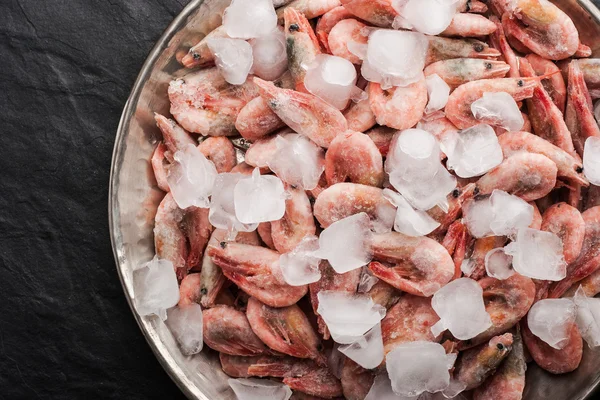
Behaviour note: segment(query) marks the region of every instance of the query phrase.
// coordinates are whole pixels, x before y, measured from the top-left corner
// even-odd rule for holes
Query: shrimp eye
[[[476,196],[480,193],[480,190],[477,186],[473,191],[473,195]]]
[[[299,25],[294,23],[289,26],[289,31],[292,32],[296,32],[300,30],[300,29]]]
[[[452,195],[454,198],[458,198],[460,195],[460,190],[458,189],[454,189],[452,193]]]
[[[224,242],[220,242],[220,247],[223,249],[225,249],[227,245],[227,243],[223,241]]]
[[[487,70],[491,70],[492,68],[492,64],[490,63],[486,63],[485,66]]]
[[[207,289],[205,288],[201,288],[201,289],[200,291],[202,295],[206,295],[207,293]]]
[[[324,350],[324,347],[322,343],[319,343],[317,347],[317,350],[320,352]]]
[[[473,48],[477,52],[481,52],[485,49],[484,48],[483,44],[479,43],[476,43]]]
[[[523,80],[519,80],[517,83],[517,84],[519,87],[523,87],[524,85],[524,84]]]
[[[505,347],[502,343],[498,343],[497,345],[497,349],[500,350],[504,350]]]
[[[583,167],[578,167],[576,170],[577,173],[582,173],[583,171]]]
[[[192,56],[194,60],[199,60],[200,58],[200,54],[199,54],[195,52],[194,53],[193,51]]]

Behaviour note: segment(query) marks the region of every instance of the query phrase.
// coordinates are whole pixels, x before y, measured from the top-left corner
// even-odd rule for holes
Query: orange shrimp
[[[285,29],[289,70],[294,81],[296,90],[303,92],[307,92],[303,82],[306,75],[307,67],[313,63],[317,55],[321,53],[320,46],[312,27],[304,14],[289,5],[283,11],[285,25]]]
[[[498,50],[491,48],[487,43],[474,39],[455,39],[436,36],[428,36],[429,42],[429,46],[426,61],[426,65],[439,61],[458,58],[482,58],[486,59],[491,58],[498,57],[502,54]]]
[[[563,246],[564,258],[567,264],[570,264],[576,260],[580,253],[583,245],[586,227],[585,222],[579,210],[565,203],[558,203],[547,209],[544,214],[541,229],[556,234],[562,240]]]
[[[349,12],[346,8],[341,5],[332,9],[326,13],[318,20],[315,31],[317,37],[321,45],[327,52],[331,53],[331,50],[329,46],[329,37],[330,33],[335,26],[341,21],[345,19],[352,18],[353,14]]]
[[[196,146],[197,142],[191,137],[189,133],[180,126],[176,121],[167,118],[157,113],[154,116],[157,125],[161,131],[163,137],[163,141],[169,152],[165,154],[168,160],[172,163],[174,153],[183,149],[189,144]]]
[[[235,123],[235,127],[243,138],[250,141],[255,141],[264,137],[284,127],[285,123],[274,113],[262,97],[257,97],[249,102],[240,110]]]
[[[271,237],[275,249],[281,253],[291,252],[301,241],[305,237],[311,235],[315,235],[316,229],[311,205],[308,197],[305,191],[299,188],[295,188],[286,184],[286,190],[290,197],[286,201],[286,210],[284,216],[279,220],[271,222]]]
[[[392,0],[340,0],[343,6],[351,13],[355,16],[376,26],[386,28],[391,28],[395,18],[398,15],[392,6]]]
[[[230,172],[237,163],[235,149],[231,141],[225,137],[209,137],[200,143],[198,147],[200,151],[206,158],[214,163],[218,173],[223,173]]]
[[[489,35],[495,32],[497,28],[495,23],[484,16],[476,14],[466,13],[457,13],[452,20],[450,24],[440,35],[445,36],[476,37]]]
[[[208,46],[208,41],[213,38],[227,38],[228,36],[226,32],[225,27],[221,25],[209,33],[197,44],[190,48],[188,53],[182,58],[181,63],[187,68],[203,67],[214,64],[214,56]]]
[[[519,68],[519,61],[514,51],[508,42],[501,22],[496,16],[491,16],[489,20],[496,25],[497,29],[490,37],[491,45],[500,52],[502,57],[506,63],[510,66],[510,70],[508,72],[508,77],[512,78],[516,78],[520,77]]]
[[[328,37],[328,47],[333,55],[346,59],[354,64],[358,65],[362,64],[362,60],[355,54],[349,50],[348,43],[353,43],[367,45],[368,39],[368,30],[367,25],[352,18],[348,19],[343,19],[334,26]]]
[[[393,87],[388,90],[384,90],[379,83],[371,82],[367,90],[369,98],[369,102],[378,124],[387,126],[395,129],[402,130],[415,126],[422,116],[428,101],[427,88],[425,78],[406,87]]]
[[[378,126],[366,132],[366,133],[371,139],[374,142],[380,153],[384,157],[386,157],[389,151],[392,139],[396,132],[393,128],[385,127]]]
[[[535,54],[530,54],[525,57],[537,76],[547,76],[547,78],[541,81],[544,88],[560,111],[564,112],[566,103],[567,89],[564,78],[558,73],[560,70],[556,64]]]
[[[456,59],[444,60],[436,62],[427,66],[424,71],[425,76],[436,74],[446,82],[450,87],[457,87],[468,82],[477,80],[499,78],[503,78],[507,73],[511,67],[504,62],[499,61],[471,58],[458,58]]]

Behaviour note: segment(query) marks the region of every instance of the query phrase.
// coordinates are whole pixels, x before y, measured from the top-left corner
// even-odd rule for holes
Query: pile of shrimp
[[[347,357],[337,372],[328,362],[334,345],[324,321],[317,314],[319,292],[324,290],[354,293],[367,273],[380,279],[367,293],[388,311],[381,323],[385,354],[400,344],[420,340],[442,343],[448,353],[459,353],[451,375],[465,384],[474,399],[521,399],[528,361],[555,375],[576,370],[582,358],[582,337],[574,324],[566,347],[555,350],[530,332],[525,317],[533,304],[542,299],[569,296],[581,285],[589,297],[600,292],[600,190],[585,179],[582,166],[583,147],[587,138],[600,135],[600,129],[593,116],[592,98],[600,96],[600,59],[590,59],[591,49],[579,41],[579,33],[568,15],[546,0],[516,0],[517,8],[502,0],[459,0],[459,11],[448,29],[438,36],[427,36],[430,43],[424,75],[438,74],[452,89],[446,108],[432,117],[423,118],[428,95],[424,79],[410,86],[383,89],[379,84],[358,79],[368,97],[352,103],[342,112],[306,91],[303,82],[307,66],[317,54],[329,54],[350,60],[360,70],[361,59],[347,49],[350,41],[366,43],[363,27],[390,28],[397,15],[389,0],[295,0],[277,10],[286,35],[288,70],[273,83],[251,76],[240,86],[232,86],[222,79],[204,38],[179,61],[190,71],[170,84],[171,116],[155,115],[163,137],[151,159],[157,186],[166,193],[156,213],[154,232],[157,257],[173,262],[180,287],[179,308],[196,302],[203,308],[203,339],[210,351],[218,352],[223,371],[233,378],[266,377],[283,382],[294,391],[294,399],[364,399],[383,366],[368,371]],[[291,251],[305,236],[317,234],[333,222],[363,211],[372,216],[384,200],[382,190],[390,187],[383,165],[394,133],[418,125],[438,138],[478,124],[471,112],[471,104],[487,92],[508,92],[520,106],[526,123],[520,133],[495,127],[505,160],[493,170],[477,179],[457,179],[457,187],[449,196],[447,213],[436,207],[428,212],[441,226],[425,237],[412,238],[396,232],[374,235],[372,263],[344,274],[337,274],[326,261],[320,261],[321,280],[305,286],[290,286],[274,273],[281,254]],[[305,191],[287,184],[286,213],[281,220],[261,223],[255,232],[241,232],[234,236],[210,225],[208,208],[179,208],[170,193],[167,175],[175,153],[193,143],[220,173],[233,172],[249,175],[257,167],[264,174],[272,174],[266,163],[276,150],[272,144],[279,132],[288,132],[284,107],[278,109],[275,99],[284,93],[302,114],[301,124],[309,139],[326,150],[326,166],[317,189]],[[556,233],[564,243],[564,257],[568,265],[566,278],[559,282],[539,281],[516,274],[503,281],[487,276],[484,262],[486,253],[507,243],[505,237],[472,238],[462,219],[462,207],[468,193],[486,197],[496,188],[523,198],[536,208],[532,228]],[[469,277],[479,283],[493,326],[472,340],[460,341],[447,332],[435,338],[430,329],[439,319],[421,288],[432,282],[442,286],[464,275],[459,266],[468,257],[474,265]],[[437,263],[424,273],[408,260],[416,250],[427,252]],[[244,143],[245,161],[239,163],[235,152]],[[207,37],[224,34],[218,29]]]

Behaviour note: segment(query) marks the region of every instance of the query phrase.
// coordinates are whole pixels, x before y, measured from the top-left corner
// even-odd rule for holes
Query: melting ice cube
[[[600,346],[600,299],[587,297],[582,287],[580,285],[573,299],[577,307],[577,313],[576,322],[582,336],[590,347],[595,347]]]
[[[432,332],[436,337],[442,332],[447,329],[451,332],[454,337],[460,340],[468,340],[487,330],[492,324],[490,316],[486,311],[483,299],[483,291],[480,285],[475,281],[469,278],[460,278],[451,282],[436,292],[432,299],[432,307],[441,319],[431,328]]]
[[[395,219],[394,228],[396,231],[412,237],[417,237],[426,235],[434,231],[440,224],[425,212],[420,210],[415,210],[402,195],[389,189],[384,189],[383,196],[395,206],[397,207],[397,211]]]
[[[542,299],[535,303],[529,311],[527,318],[527,322],[531,332],[552,347],[559,350],[563,348],[567,345],[570,332],[576,317],[576,308],[572,299]]]
[[[600,186],[600,138],[596,137],[590,137],[585,141],[583,160],[584,173],[586,177],[593,185]]]
[[[377,325],[356,341],[350,344],[341,346],[339,347],[339,351],[361,366],[366,369],[373,369],[380,365],[384,357],[384,350],[380,322]]]
[[[217,174],[214,164],[210,161],[192,144],[188,144],[183,150],[177,151],[174,155],[174,162],[169,169],[167,180],[174,199],[182,210],[192,206],[207,208],[209,205],[209,197],[212,193],[214,184]]]
[[[491,126],[485,124],[481,124],[461,131],[448,133],[444,138],[442,145],[442,149],[448,157],[448,169],[454,170],[459,177],[465,178],[469,178],[482,175],[499,165],[503,160],[503,153],[496,134]]]
[[[366,58],[363,63],[362,68],[363,77],[368,81],[380,83],[385,90],[395,86],[407,86],[418,81],[423,78],[423,71],[429,43],[428,39],[422,34],[414,32],[398,31],[380,29],[373,32],[369,37]]]
[[[566,277],[566,263],[563,257],[563,245],[561,239],[554,233],[527,228],[522,228],[518,232],[516,241],[511,243],[505,247],[505,252],[513,257],[513,268],[520,274],[535,279],[559,281]]]
[[[321,274],[319,268],[320,259],[313,255],[315,251],[319,249],[319,239],[315,236],[305,236],[302,240],[292,251],[281,255],[279,263],[285,282],[292,286],[300,286],[316,282],[321,278]]]
[[[199,304],[194,303],[181,307],[176,307],[172,308],[167,311],[167,325],[175,338],[179,344],[181,350],[184,355],[191,355],[199,353],[203,347],[203,317],[202,310]]]
[[[237,184],[245,175],[237,173],[223,173],[218,175],[215,181],[215,187],[219,189],[211,196],[209,215],[209,221],[214,227],[227,230],[231,232],[249,232],[254,231],[258,227],[258,223],[250,224],[242,224],[236,217],[234,199],[234,189]]]
[[[510,131],[518,131],[522,129],[524,124],[524,118],[514,98],[509,94],[505,92],[494,92],[490,93],[484,93],[480,99],[472,103],[471,108],[474,117],[480,120],[493,121],[494,125],[500,126]]]
[[[292,395],[292,391],[287,385],[277,382],[265,379],[257,379],[253,378],[249,379],[241,378],[239,379],[228,379],[228,383],[236,395],[238,400],[262,400],[266,399],[273,400],[288,400]]]
[[[490,228],[496,236],[513,236],[521,228],[526,228],[530,226],[533,220],[534,214],[534,207],[519,197],[510,194],[500,190],[494,190],[490,198],[490,202],[494,217],[490,224]]]
[[[273,81],[280,77],[287,69],[288,65],[286,50],[286,46],[285,35],[282,27],[278,27],[267,35],[254,39],[250,40],[253,56],[253,62],[252,73],[264,80]]]
[[[398,396],[392,389],[391,382],[389,377],[387,371],[383,371],[376,376],[372,385],[367,395],[364,400],[417,400],[413,397]]]
[[[373,287],[373,286],[379,282],[379,279],[373,275],[370,269],[366,265],[363,269],[357,291],[359,293],[368,293]]]
[[[223,22],[227,35],[233,38],[249,39],[264,36],[272,32],[277,27],[277,16],[273,4],[271,0],[233,0],[230,5],[225,11],[223,15]]]
[[[379,304],[375,304],[370,296],[365,294],[355,294],[347,292],[329,291],[320,291],[318,294],[319,305],[317,311],[326,323],[334,341],[344,344],[351,344],[361,337],[382,320],[386,313],[386,309]]]
[[[438,0],[410,0],[401,3],[406,3],[401,7],[396,10],[412,28],[420,32],[431,35],[437,35],[445,30],[450,24],[456,13],[456,4],[448,2],[441,2]]]
[[[449,98],[450,88],[448,84],[436,74],[428,75],[426,79],[429,100],[424,113],[429,114],[444,108]]]
[[[207,42],[208,47],[215,57],[215,63],[221,74],[226,81],[233,85],[240,85],[246,82],[249,73],[253,63],[252,47],[249,43],[241,39],[221,38],[210,38]]]
[[[491,224],[494,219],[490,198],[486,198],[484,199],[467,201],[463,206],[463,219],[471,235],[476,238],[480,238],[492,235]]]
[[[507,279],[514,274],[514,270],[512,267],[512,256],[506,254],[504,248],[497,248],[488,252],[485,257],[485,266],[488,276],[498,279],[503,280]]]
[[[250,224],[280,220],[285,214],[285,203],[286,197],[284,187],[282,182],[278,177],[267,175],[262,176],[257,167],[250,176],[239,180],[234,189],[234,200],[236,217],[241,223]]]
[[[315,58],[314,63],[310,65],[305,77],[304,82],[306,89],[311,93],[327,102],[340,110],[345,109],[349,102],[357,80],[357,74],[354,65],[349,61],[340,57],[324,54],[320,54]]]
[[[425,341],[416,341],[399,344],[386,356],[386,365],[393,391],[399,396],[417,396],[425,392],[435,393],[443,390],[448,387],[450,380],[449,369],[453,366],[456,359],[456,354],[446,354],[444,347],[439,344]]]
[[[164,321],[167,317],[167,310],[177,304],[179,300],[179,289],[176,274],[172,262],[167,260],[160,260],[156,257],[143,267],[133,271],[134,292],[136,308],[139,314],[144,316],[151,315],[157,315]]]
[[[325,167],[325,158],[323,149],[304,136],[296,134],[289,134],[285,135],[278,135],[275,139],[275,143],[277,151],[267,162],[270,169],[281,179],[288,184],[300,187],[306,190],[312,190],[317,186]]]
[[[340,274],[359,268],[371,262],[372,256],[369,244],[369,239],[371,234],[370,227],[370,219],[366,213],[359,213],[335,222],[323,231],[319,238],[319,250],[313,254],[322,259],[328,260],[334,270]]]

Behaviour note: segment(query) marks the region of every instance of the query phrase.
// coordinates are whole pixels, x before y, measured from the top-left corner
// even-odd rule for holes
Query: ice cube
[[[491,224],[494,219],[494,215],[492,209],[491,200],[490,197],[478,200],[470,200],[464,203],[463,208],[463,219],[471,235],[476,238],[481,238],[493,235],[491,228]]]
[[[530,226],[533,220],[534,212],[534,207],[519,197],[512,195],[500,190],[494,190],[490,198],[490,202],[494,217],[490,224],[490,228],[496,236],[513,236],[521,228],[526,228]]]
[[[241,39],[221,38],[211,38],[206,41],[208,46],[215,59],[215,63],[221,74],[226,81],[233,85],[240,85],[246,82],[249,73],[252,67],[253,61],[252,47],[249,43]]]
[[[237,173],[223,173],[218,175],[215,181],[215,187],[219,190],[216,190],[211,197],[210,203],[209,218],[210,223],[216,228],[223,229],[232,232],[250,232],[256,230],[258,226],[258,223],[250,224],[243,224],[236,218],[234,199],[234,189],[237,184],[245,175]]]
[[[361,366],[366,369],[373,369],[380,365],[384,357],[384,350],[380,322],[377,325],[356,341],[350,344],[340,346],[339,351]]]
[[[228,36],[232,38],[250,39],[267,35],[273,31],[277,25],[277,17],[272,0],[233,0],[228,8],[226,8],[223,17],[223,25]]]
[[[317,257],[328,260],[334,270],[340,274],[348,272],[361,267],[371,262],[372,256],[369,244],[369,239],[371,234],[370,227],[370,220],[367,214],[363,212],[343,219],[335,222],[323,231],[319,238],[319,250],[313,254]]]
[[[317,187],[319,181],[325,167],[325,158],[323,149],[304,136],[296,134],[287,134],[285,135],[278,135],[275,139],[275,143],[277,150],[267,162],[269,167],[280,179],[289,184],[300,187],[306,190],[311,190]]]
[[[156,256],[154,259],[147,263],[142,267],[133,272],[134,292],[134,296],[136,308],[139,314],[143,316],[152,315],[156,315],[164,321],[167,317],[167,310],[177,304],[180,296],[178,282],[172,262],[167,260],[159,260]]]
[[[561,239],[554,233],[527,228],[523,228],[518,231],[516,240],[505,247],[506,254],[513,256],[513,267],[515,271],[522,275],[535,279],[556,281],[560,281],[566,277],[566,263],[563,257],[563,245]]]
[[[373,286],[379,282],[378,278],[374,276],[369,268],[365,266],[363,269],[357,291],[359,293],[368,293],[373,287]]]
[[[481,124],[458,132],[450,132],[445,136],[441,147],[443,152],[448,156],[448,160],[447,164],[448,168],[454,170],[459,177],[465,178],[469,178],[482,175],[499,165],[503,160],[503,153],[496,134],[491,126],[485,124]]]
[[[485,119],[487,122],[491,122],[495,125],[502,127],[509,131],[518,131],[522,129],[524,124],[524,118],[514,98],[509,94],[505,92],[487,92],[478,100],[472,103],[471,108],[472,113],[475,118],[481,120]]]
[[[346,109],[350,100],[357,80],[357,74],[354,65],[349,61],[340,57],[324,54],[316,55],[315,62],[310,65],[305,77],[304,82],[306,88],[309,92],[325,101],[340,110]]]
[[[317,312],[324,320],[331,334],[334,341],[343,344],[351,344],[361,337],[382,320],[386,313],[385,307],[375,304],[370,296],[365,294],[355,294],[347,292],[335,291],[320,291],[317,296],[319,301]]]
[[[424,236],[434,231],[440,224],[425,212],[420,210],[415,210],[402,195],[389,189],[384,189],[383,196],[395,206],[397,207],[397,211],[395,219],[394,228],[396,231],[412,237],[417,237]]]
[[[488,252],[485,257],[485,266],[488,276],[501,280],[507,279],[515,273],[514,269],[512,267],[512,256],[508,255],[503,248],[497,248]]]
[[[236,395],[238,400],[263,400],[267,399],[272,400],[288,400],[292,395],[292,391],[287,385],[277,382],[265,379],[260,379],[252,378],[248,379],[244,378],[238,379],[228,379],[228,383]]]
[[[585,141],[583,160],[584,173],[586,177],[593,185],[600,186],[600,137],[590,137]]]
[[[319,268],[320,259],[312,255],[319,247],[319,239],[315,236],[305,236],[302,240],[292,251],[281,255],[279,261],[281,271],[285,282],[292,286],[302,286],[311,283],[317,282],[321,278],[321,274]]]
[[[183,150],[177,151],[174,155],[174,161],[168,171],[167,180],[174,199],[181,209],[185,209],[191,206],[206,208],[209,206],[209,197],[212,193],[214,184],[217,174],[214,164],[205,157],[195,145],[189,143]]]
[[[492,324],[490,316],[486,311],[483,299],[483,291],[480,285],[475,281],[469,278],[460,278],[451,282],[436,292],[432,299],[432,307],[441,319],[431,328],[432,332],[436,337],[442,332],[447,329],[451,332],[454,337],[460,340],[468,340],[487,330]]]
[[[199,353],[203,347],[203,317],[202,310],[199,304],[193,303],[182,307],[176,307],[172,308],[167,311],[167,325],[175,338],[179,344],[181,351],[184,355],[191,355]]]
[[[340,379],[345,361],[347,357],[338,350],[340,345],[334,342],[331,350],[328,355],[327,362],[329,369],[336,378]]]
[[[447,2],[440,2],[437,0],[409,0],[404,6],[397,10],[399,13],[414,30],[430,35],[437,35],[445,30],[450,24],[456,13],[456,4]]]
[[[277,176],[266,175],[262,176],[259,169],[256,167],[251,176],[240,179],[234,188],[234,201],[236,217],[240,222],[247,224],[252,224],[264,222],[276,221],[282,218],[285,213],[285,205],[286,195],[282,181]]]
[[[374,31],[369,37],[366,57],[362,66],[362,75],[368,81],[380,83],[385,90],[395,86],[407,86],[418,81],[423,78],[423,73],[429,40],[421,33],[380,29]]]
[[[429,100],[425,111],[426,115],[443,109],[448,101],[450,92],[450,88],[448,84],[437,74],[433,74],[428,76],[427,76],[426,80],[428,92]]]
[[[389,204],[383,202],[378,205],[374,216],[371,221],[371,230],[376,233],[387,233],[392,231],[395,219],[396,213],[396,209]]]
[[[253,56],[253,60],[252,73],[264,80],[273,81],[280,77],[287,69],[288,65],[286,50],[285,34],[282,27],[278,27],[267,35],[254,39],[250,40]]]
[[[590,347],[595,347],[600,346],[600,299],[597,298],[587,297],[581,285],[576,292],[573,299],[576,305],[577,314],[576,323],[583,338]]]
[[[372,385],[367,395],[364,400],[415,400],[418,398],[414,396],[398,396],[392,389],[391,382],[389,377],[387,371],[383,371],[376,376]]]
[[[550,346],[559,350],[564,348],[568,343],[572,326],[576,318],[576,309],[575,304],[572,299],[542,299],[535,303],[528,312],[527,321],[530,331]]]
[[[439,344],[425,341],[417,341],[399,344],[386,355],[386,365],[393,391],[399,396],[417,396],[425,392],[435,393],[443,390],[448,387],[450,380],[449,370],[453,365],[457,354],[446,354],[444,347]]]

